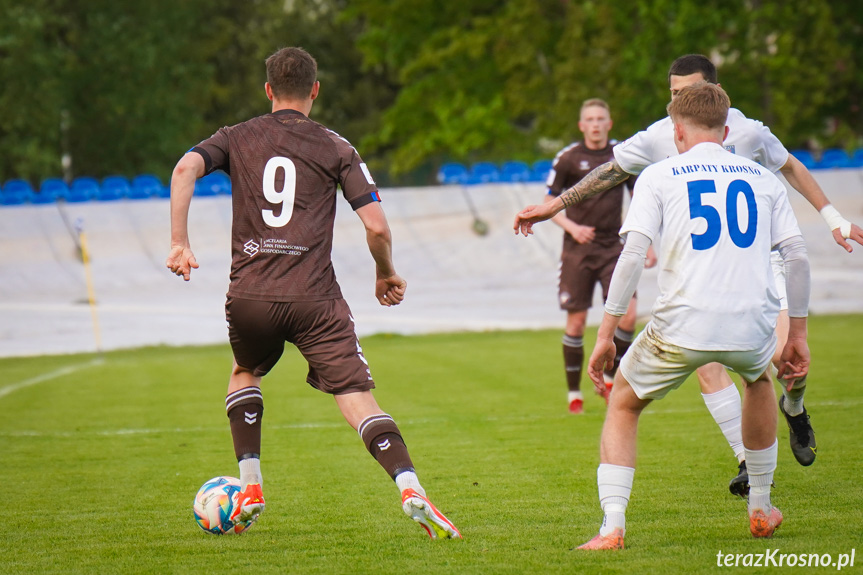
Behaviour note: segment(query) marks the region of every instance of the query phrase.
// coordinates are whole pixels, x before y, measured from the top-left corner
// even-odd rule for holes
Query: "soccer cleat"
[[[424,528],[432,539],[462,538],[458,530],[426,497],[409,488],[402,492],[402,507],[405,513]]]
[[[605,536],[598,534],[589,541],[581,545],[576,549],[587,550],[620,550],[624,549],[624,530],[621,528],[615,528],[612,532]]]
[[[734,495],[744,498],[746,498],[749,492],[749,479],[745,460],[740,462],[738,475],[731,480],[729,484],[729,491]]]
[[[577,398],[572,400],[569,404],[569,412],[573,414],[583,414],[583,400]]]
[[[775,530],[782,524],[783,518],[782,513],[775,507],[771,507],[769,515],[765,513],[763,509],[757,509],[749,513],[750,521],[750,531],[754,538],[769,538],[773,536]]]
[[[791,450],[799,464],[803,466],[809,466],[814,462],[817,452],[817,447],[813,429],[805,406],[801,414],[794,416],[789,415],[785,410],[784,405],[785,396],[781,396],[779,403],[779,407],[787,422],[789,429],[789,439]]]
[[[230,520],[237,522],[243,522],[256,519],[263,511],[265,506],[261,485],[257,483],[251,483],[246,485],[244,489],[238,493],[234,513]]]

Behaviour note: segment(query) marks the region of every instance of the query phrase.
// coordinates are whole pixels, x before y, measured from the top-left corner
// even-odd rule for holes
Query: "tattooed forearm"
[[[631,176],[619,166],[616,161],[613,160],[599,166],[590,172],[575,185],[564,192],[560,197],[565,208],[582,201],[587,198],[610,189],[626,181]]]

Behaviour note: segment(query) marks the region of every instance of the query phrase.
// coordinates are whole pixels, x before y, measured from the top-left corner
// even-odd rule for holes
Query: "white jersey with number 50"
[[[754,161],[772,172],[776,172],[787,162],[788,152],[781,142],[761,122],[747,118],[738,109],[730,108],[726,123],[729,129],[729,133],[723,144],[727,150],[737,155]],[[674,141],[673,124],[669,116],[614,147],[614,158],[623,170],[631,174],[639,174],[648,166],[678,154]]]
[[[767,169],[749,160],[730,153],[717,144],[701,143],[686,153],[653,164],[644,170],[636,183],[632,202],[620,235],[636,230],[654,241],[661,234],[659,283],[660,295],[653,308],[653,322],[658,338],[687,349],[743,351],[761,348],[772,336],[779,309],[779,301],[769,261],[771,249],[782,241],[800,233],[783,184]]]

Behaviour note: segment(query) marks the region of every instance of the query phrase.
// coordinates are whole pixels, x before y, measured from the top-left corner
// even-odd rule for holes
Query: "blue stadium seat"
[[[153,197],[159,197],[163,192],[164,187],[157,176],[148,174],[137,175],[132,181],[131,187],[127,196],[130,199],[145,199]]]
[[[104,178],[100,187],[97,197],[98,201],[114,201],[127,197],[131,189],[128,179],[122,176],[109,176]]]
[[[510,182],[514,183],[521,182],[526,182],[530,180],[531,174],[530,167],[525,162],[517,161],[510,161],[503,164],[500,175],[500,180],[503,182]]]
[[[800,149],[801,150],[792,150],[790,153],[805,166],[809,170],[815,169],[818,167],[816,161],[814,157],[809,151]]]
[[[437,174],[437,179],[439,183],[446,185],[451,185],[455,184],[460,185],[466,184],[469,176],[467,168],[463,165],[459,163],[446,163],[441,166]]]
[[[69,193],[66,199],[69,203],[85,202],[94,199],[99,195],[100,189],[98,181],[94,178],[90,177],[79,177],[74,179],[69,189]]]
[[[32,186],[28,181],[21,179],[13,179],[8,181],[4,184],[0,193],[0,204],[5,205],[17,205],[30,202],[34,194]]]
[[[35,204],[44,204],[53,203],[60,199],[65,199],[69,193],[69,187],[63,179],[59,178],[47,178],[41,182],[39,191],[33,196],[32,201]]]
[[[551,169],[553,164],[553,160],[541,160],[534,162],[532,167],[531,178],[531,182],[545,182]]]
[[[468,184],[480,184],[491,183],[500,181],[500,173],[496,164],[489,162],[477,162],[471,166],[471,170],[468,179]]]
[[[220,171],[216,171],[201,178],[196,182],[194,194],[200,196],[212,196],[231,193],[231,185],[229,176],[224,172]]]
[[[827,149],[823,153],[818,165],[818,167],[823,169],[834,168],[846,168],[851,167],[851,161],[844,149]]]
[[[858,148],[860,149],[855,150],[854,154],[852,155],[850,163],[852,168],[863,168],[863,148]]]

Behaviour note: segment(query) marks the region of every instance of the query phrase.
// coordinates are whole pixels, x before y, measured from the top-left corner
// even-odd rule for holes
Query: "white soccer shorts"
[[[760,349],[747,351],[702,351],[688,349],[664,342],[655,336],[652,323],[648,324],[638,335],[621,361],[619,371],[640,399],[661,399],[670,391],[677,388],[698,368],[709,363],[718,362],[735,371],[746,381],[755,381],[769,366],[777,344],[775,332]]]

